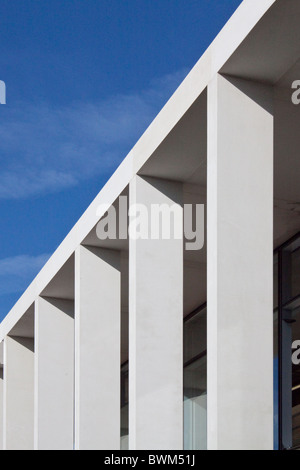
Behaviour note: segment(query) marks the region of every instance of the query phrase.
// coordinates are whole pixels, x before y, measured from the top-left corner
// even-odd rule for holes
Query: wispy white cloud
[[[76,179],[72,174],[64,173],[50,169],[45,171],[41,170],[30,170],[24,169],[24,171],[16,170],[7,170],[0,174],[0,199],[14,199],[27,198],[38,193],[53,192],[57,191],[58,189],[65,188],[69,186],[74,186],[76,183]]]
[[[10,294],[22,292],[28,287],[28,282],[34,278],[49,258],[51,256],[47,254],[44,254],[37,256],[22,255],[3,259],[0,260],[0,296]]]
[[[0,199],[15,199],[29,197],[33,195],[53,192],[76,185],[79,181],[101,174],[107,177],[125,156],[126,153],[150,123],[161,107],[175,90],[188,71],[182,70],[176,73],[154,80],[147,89],[135,93],[113,96],[99,102],[88,103],[78,102],[66,107],[55,106],[45,103],[35,104],[21,103],[17,106],[6,108],[5,119],[0,126]]]

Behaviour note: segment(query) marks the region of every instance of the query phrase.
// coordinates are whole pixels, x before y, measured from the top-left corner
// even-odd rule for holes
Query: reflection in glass
[[[280,362],[281,368],[280,373],[281,383],[280,387],[281,409],[280,419],[281,441],[281,446],[283,449],[300,448],[300,365],[292,360],[293,348],[293,343],[300,340],[300,235],[278,250],[280,262],[280,279],[279,302],[280,330],[279,334],[280,340]]]
[[[184,323],[184,450],[205,450],[207,447],[207,362],[206,339],[206,323],[207,315],[206,307],[188,317]]]
[[[128,384],[128,363],[122,366],[121,371],[121,442],[120,446],[121,450],[128,450],[129,446],[128,439],[129,432],[128,423]]]
[[[274,299],[273,306],[274,304],[273,319],[273,342],[274,346],[273,359],[274,383],[273,387],[274,397],[274,450],[279,450],[279,368],[278,345],[278,257],[277,253],[274,257],[274,274],[273,285]]]
[[[292,369],[292,425],[293,443],[293,447],[300,447],[300,365],[293,362]],[[295,308],[292,312],[292,317],[295,322],[296,323],[292,323],[292,341],[300,341],[300,308]]]
[[[291,298],[295,298],[300,295],[300,250],[299,248],[295,250],[294,250],[291,255]]]

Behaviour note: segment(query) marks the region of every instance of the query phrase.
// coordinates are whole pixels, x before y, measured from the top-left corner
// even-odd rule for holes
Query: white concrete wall
[[[183,295],[183,240],[131,240],[129,250],[129,449],[181,449],[183,445]],[[149,210],[152,204],[182,205],[182,188],[180,184],[151,179],[146,179],[136,176],[130,185],[130,204],[144,204]]]
[[[74,316],[74,301],[49,298],[39,298],[35,305],[35,449],[42,450],[72,450],[74,438]]]
[[[111,250],[80,246],[76,251],[75,262],[75,312],[76,338],[75,421],[75,435],[76,449],[87,450],[116,450],[120,448],[120,333],[121,291],[120,252]]]
[[[4,425],[3,432],[4,433],[3,446],[5,450],[33,450],[34,444],[34,344],[33,339],[13,337],[7,336],[4,341],[4,414],[3,421]]]
[[[232,81],[217,75],[210,84],[208,90],[208,388],[208,449],[273,449],[273,247],[273,135],[272,88],[243,81]]]

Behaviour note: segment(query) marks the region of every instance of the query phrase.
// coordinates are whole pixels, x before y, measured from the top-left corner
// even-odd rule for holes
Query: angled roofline
[[[0,343],[32,305],[37,298],[67,261],[97,223],[103,214],[96,211],[100,204],[112,204],[124,190],[134,176],[142,167],[209,84],[213,77],[217,74],[259,21],[277,0],[244,0],[194,67],[133,148],[76,224],[5,318],[0,325]]]

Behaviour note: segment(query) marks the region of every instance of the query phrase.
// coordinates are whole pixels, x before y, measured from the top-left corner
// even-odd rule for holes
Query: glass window
[[[292,365],[292,433],[293,447],[300,447],[300,364],[296,363],[299,361],[300,354],[296,354],[297,357],[294,358]],[[300,341],[300,307],[292,309],[292,319],[295,321],[292,324],[292,339],[293,343],[296,341]],[[298,348],[293,352],[297,353]]]
[[[128,362],[121,367],[121,447],[120,445],[121,450],[128,450],[129,448],[128,437],[129,433],[128,426],[128,402],[129,404],[128,397]]]
[[[279,266],[278,268],[279,258],[277,252],[274,256],[273,269],[273,305],[274,309],[277,309],[278,307],[278,284],[279,280],[278,278]]]
[[[274,449],[277,450],[279,449],[279,366],[278,343],[278,257],[277,253],[274,257],[274,304],[273,321],[274,325],[273,330],[274,347],[273,358],[274,384],[274,445]]]
[[[295,298],[300,295],[300,248],[298,248],[291,253],[291,298]]]
[[[207,362],[206,339],[206,326],[207,314],[205,307],[189,317],[184,321],[184,450],[205,450],[207,447]]]
[[[278,250],[279,261],[279,273],[280,281],[278,309],[279,315],[280,367],[280,401],[281,405],[280,420],[281,448],[286,449],[292,449],[300,448],[300,364],[298,364],[300,358],[299,347],[293,348],[296,342],[300,342],[300,236],[293,239],[289,244]]]
[[[207,320],[206,308],[202,308],[197,312],[187,317],[184,321],[184,423],[184,448],[187,450],[205,450],[207,447],[207,377],[206,365],[207,361],[206,340],[206,318]],[[121,367],[121,450],[128,450],[128,436],[129,435],[128,424],[128,362]]]

